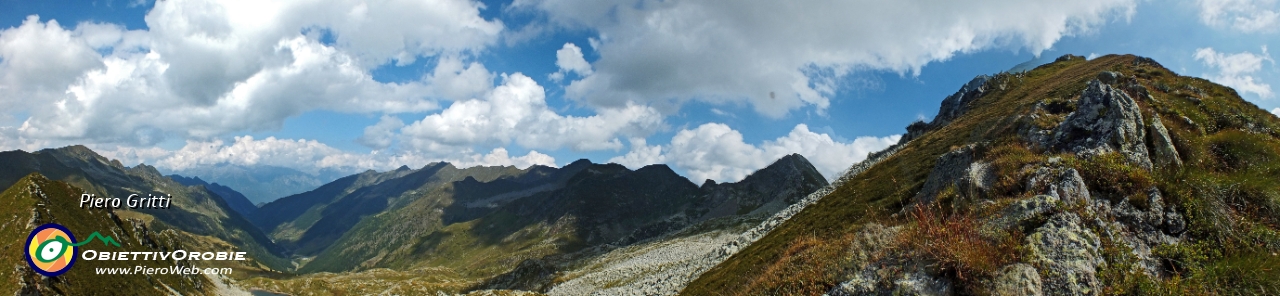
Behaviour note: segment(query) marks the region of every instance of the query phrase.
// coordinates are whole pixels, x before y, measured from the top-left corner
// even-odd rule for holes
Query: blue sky
[[[941,100],[976,75],[1001,72],[1028,61],[1046,62],[1064,54],[1092,56],[1124,52],[1151,57],[1180,74],[1202,77],[1236,88],[1245,99],[1280,114],[1274,86],[1280,84],[1280,69],[1269,50],[1280,47],[1280,5],[1274,0],[1209,0],[1169,2],[1124,0],[1048,1],[738,1],[723,3],[712,1],[469,0],[363,1],[28,1],[0,0],[0,115],[0,149],[35,150],[81,143],[128,164],[147,163],[169,171],[214,164],[285,166],[306,172],[384,170],[445,160],[460,165],[562,165],[581,158],[633,167],[665,162],[692,180],[734,181],[786,154],[802,153],[830,178],[869,153],[893,144],[911,121],[933,117]]]

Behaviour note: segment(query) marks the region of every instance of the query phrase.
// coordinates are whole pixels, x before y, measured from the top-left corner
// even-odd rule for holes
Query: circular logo
[[[32,231],[26,243],[26,258],[31,267],[40,274],[51,277],[60,275],[68,271],[75,261],[75,254],[78,249],[75,245],[76,240],[68,229],[58,224],[50,223],[39,226]]]

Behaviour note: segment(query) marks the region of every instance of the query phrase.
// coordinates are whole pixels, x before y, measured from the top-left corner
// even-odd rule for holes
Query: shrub
[[[1129,164],[1122,154],[1116,153],[1110,153],[1084,159],[1076,158],[1069,158],[1067,162],[1077,169],[1086,181],[1091,193],[1115,201],[1125,198],[1129,199],[1134,205],[1144,209],[1147,201],[1147,192],[1155,183],[1150,172],[1138,167]]]
[[[917,223],[906,228],[904,235],[900,237],[902,244],[910,250],[915,251],[934,261],[945,271],[954,272],[956,278],[963,282],[971,284],[962,286],[977,287],[976,280],[993,275],[1004,265],[1017,261],[1019,257],[1018,247],[1021,235],[1010,236],[998,241],[981,235],[979,231],[980,222],[971,215],[959,214],[944,217],[939,210],[922,207],[917,207],[911,211],[911,218]]]

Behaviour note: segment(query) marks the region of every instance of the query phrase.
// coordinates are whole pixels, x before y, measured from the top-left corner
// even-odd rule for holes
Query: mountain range
[[[310,173],[296,170],[291,168],[267,165],[220,164],[204,166],[194,166],[169,172],[174,175],[203,178],[208,183],[218,183],[229,188],[233,188],[255,205],[266,203],[283,197],[311,190],[347,174],[332,170],[322,170]]]

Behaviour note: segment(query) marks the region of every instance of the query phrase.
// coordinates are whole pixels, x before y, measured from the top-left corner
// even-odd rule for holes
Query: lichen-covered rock
[[[1003,267],[991,281],[990,294],[998,296],[1035,296],[1044,295],[1041,278],[1035,267],[1025,263],[1016,263]]]
[[[1147,194],[1145,205],[1146,209],[1139,208],[1128,200],[1124,199],[1112,203],[1105,200],[1098,200],[1092,208],[1094,213],[1102,219],[1097,220],[1103,235],[1107,237],[1110,241],[1124,245],[1142,272],[1151,276],[1159,276],[1162,270],[1160,261],[1152,253],[1153,249],[1161,245],[1180,243],[1181,239],[1180,232],[1173,234],[1169,233],[1169,229],[1179,229],[1185,227],[1185,222],[1175,210],[1165,207],[1160,193],[1157,188],[1151,188]]]
[[[1099,267],[1105,265],[1101,253],[1099,236],[1091,230],[1083,227],[1080,217],[1073,213],[1065,212],[1052,216],[1047,223],[1026,238],[1026,246],[1029,253],[1025,260],[1042,272],[1044,293],[1050,295],[1095,295],[1100,292],[1101,284],[1096,275]]]
[[[1083,179],[1075,169],[1053,166],[1059,161],[1055,158],[1050,158],[1050,166],[1037,168],[1028,180],[1027,189],[1032,193],[1050,195],[1067,204],[1087,204],[1093,199]]]
[[[1061,151],[1069,151],[1081,156],[1088,157],[1109,153],[1121,153],[1132,164],[1148,169],[1152,167],[1145,143],[1145,130],[1142,115],[1136,102],[1125,93],[1096,79],[1089,82],[1077,103],[1077,109],[1068,116],[1054,131],[1054,149]]]
[[[1177,150],[1174,146],[1172,141],[1166,128],[1162,123],[1158,115],[1153,118],[1150,128],[1151,132],[1151,145],[1152,147],[1151,156],[1153,164],[1157,166],[1173,166],[1177,167],[1182,165],[1182,161]]]
[[[1016,201],[1008,205],[984,225],[984,232],[989,233],[993,233],[1006,232],[1012,229],[1017,229],[1025,232],[1035,228],[1047,221],[1049,216],[1059,211],[1057,203],[1059,202],[1059,198],[1049,195],[1037,195],[1032,197]]]
[[[969,144],[940,156],[924,185],[914,200],[919,204],[929,204],[935,201],[940,193],[948,187],[955,186],[956,193],[966,200],[973,200],[986,197],[996,178],[994,170],[989,164],[975,160],[979,144]]]
[[[900,258],[893,258],[896,260],[887,260],[878,267],[872,266],[854,273],[851,279],[836,286],[825,295],[832,296],[881,295],[954,295],[953,284],[948,278],[930,273],[927,265],[919,262],[910,262]]]

